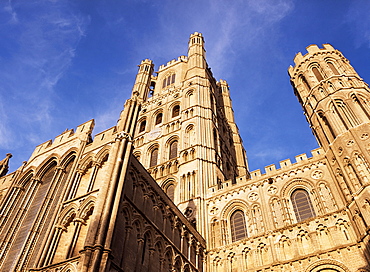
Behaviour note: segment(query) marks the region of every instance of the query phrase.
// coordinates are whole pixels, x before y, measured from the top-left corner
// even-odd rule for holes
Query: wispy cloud
[[[210,20],[214,20],[213,24],[204,24],[210,28],[206,29],[207,33],[207,40],[211,40],[207,49],[210,53],[213,68],[217,73],[228,76],[230,72],[230,68],[236,57],[240,57],[234,52],[233,48],[244,48],[245,51],[249,48],[258,47],[265,39],[266,33],[270,33],[273,25],[277,23],[290,13],[294,6],[292,0],[278,0],[280,1],[267,0],[255,1],[252,0],[248,1],[233,1],[225,3],[224,1],[212,1],[211,8]],[[214,33],[214,24],[219,24],[219,32]],[[278,29],[273,30],[278,32]]]
[[[0,3],[0,30],[3,39],[0,45],[0,156],[10,151],[15,155],[11,162],[11,167],[18,167],[21,161],[27,159],[34,147],[49,138],[52,126],[55,121],[54,111],[56,107],[56,99],[59,95],[56,90],[58,84],[70,66],[75,56],[75,51],[89,24],[89,18],[80,14],[72,5],[71,1],[62,0],[58,1],[11,1]],[[48,136],[45,140],[45,132]]]
[[[12,5],[12,1],[10,0],[9,0],[7,4],[5,4],[3,10],[4,8],[4,11],[8,13],[10,16],[10,18],[8,22],[11,23],[17,23],[18,21],[17,14],[14,10]]]

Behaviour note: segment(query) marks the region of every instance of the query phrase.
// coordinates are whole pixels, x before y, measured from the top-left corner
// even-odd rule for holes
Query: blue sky
[[[251,171],[313,150],[317,145],[290,86],[287,70],[297,52],[304,52],[307,45],[329,43],[343,52],[363,79],[370,84],[370,1],[320,0],[303,1],[297,0],[182,0],[148,0],[102,1],[64,0],[36,1],[21,0],[17,1],[0,1],[0,160],[9,152],[14,155],[10,162],[10,170],[14,171],[30,156],[35,146],[57,136],[68,128],[72,128],[92,118],[96,120],[95,133],[114,126],[125,101],[130,95],[138,65],[142,59],[151,58],[157,67],[181,55],[186,55],[189,35],[195,31],[203,33],[206,43],[207,59],[216,79],[226,79],[230,86],[236,120],[246,148]]]

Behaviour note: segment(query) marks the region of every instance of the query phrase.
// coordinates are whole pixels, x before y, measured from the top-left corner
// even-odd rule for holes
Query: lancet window
[[[169,152],[169,159],[172,159],[177,157],[178,149],[178,141],[174,140],[176,141],[172,141],[170,145]]]
[[[348,122],[351,127],[355,126],[359,124],[358,118],[356,117],[352,111],[342,100],[338,99],[335,101],[336,110],[338,111],[338,115],[342,116],[343,121],[345,125],[347,126],[347,122]],[[347,120],[348,121],[346,122],[343,120]],[[348,130],[348,127],[347,128]]]
[[[332,71],[334,74],[335,75],[339,75],[339,72],[338,71],[332,62],[329,62],[327,63],[329,67]]]
[[[300,77],[300,79],[301,81],[307,90],[308,92],[310,90],[310,86],[306,79],[302,74]]]
[[[174,201],[175,187],[175,185],[171,183],[172,184],[169,184],[166,188],[166,192],[169,198],[173,201]]]
[[[316,78],[319,82],[323,80],[323,77],[320,72],[318,68],[317,67],[313,67],[312,70],[312,71],[314,74]]]
[[[158,148],[154,148],[151,152],[150,159],[150,163],[149,167],[152,167],[158,164]]]
[[[296,216],[298,222],[300,222],[310,218],[315,217],[315,212],[312,205],[309,195],[307,191],[303,189],[298,189],[293,192],[291,196],[291,200],[293,205],[294,212]]]

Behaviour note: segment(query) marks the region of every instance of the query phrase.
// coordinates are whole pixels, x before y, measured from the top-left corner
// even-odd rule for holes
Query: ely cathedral
[[[139,272],[150,271],[169,272],[232,272],[255,271],[343,272],[370,271],[370,89],[340,52],[327,43],[322,46],[310,45],[305,54],[298,53],[294,59],[295,66],[288,69],[294,91],[320,147],[309,156],[303,154],[296,156],[296,161],[282,160],[279,167],[272,165],[265,167],[265,171],[249,171],[244,147],[235,121],[227,81],[216,80],[206,62],[203,35],[196,32],[190,36],[187,55],[171,61],[155,70],[151,59],[143,60],[140,64],[130,98],[126,102],[115,126],[93,134],[94,120],[88,121],[36,147],[29,160],[12,173],[7,173],[10,153],[0,163],[0,271],[87,272]]]

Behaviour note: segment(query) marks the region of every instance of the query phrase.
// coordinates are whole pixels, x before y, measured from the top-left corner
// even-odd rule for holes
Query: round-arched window
[[[303,189],[297,189],[292,193],[291,198],[291,199],[293,206],[294,211],[298,222],[304,221],[305,220],[316,216],[309,195],[307,191]]]
[[[236,210],[231,216],[230,218],[230,222],[231,232],[232,242],[234,242],[243,239],[247,237],[247,232],[245,219],[244,212],[240,210]]]

